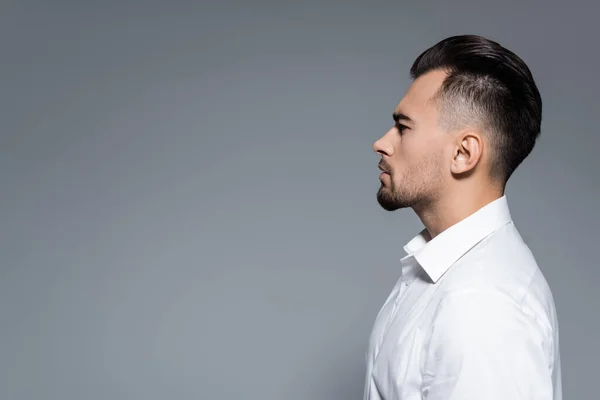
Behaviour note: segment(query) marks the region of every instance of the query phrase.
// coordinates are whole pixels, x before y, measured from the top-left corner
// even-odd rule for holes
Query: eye
[[[400,134],[403,134],[406,129],[408,129],[408,127],[406,127],[406,126],[399,123],[396,123],[396,127]]]

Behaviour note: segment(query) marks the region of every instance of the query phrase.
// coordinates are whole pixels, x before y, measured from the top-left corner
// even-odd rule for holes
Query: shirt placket
[[[397,283],[395,290],[396,294],[393,298],[392,310],[389,313],[384,330],[380,336],[378,343],[373,355],[373,363],[376,358],[387,334],[395,318],[402,301],[406,297],[405,295],[408,288],[415,278],[416,260],[412,257],[410,257],[402,260],[403,266],[402,276]]]

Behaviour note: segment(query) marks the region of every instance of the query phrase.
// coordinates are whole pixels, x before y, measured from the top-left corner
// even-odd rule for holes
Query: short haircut
[[[530,70],[523,60],[514,53],[491,40],[475,35],[461,35],[446,38],[420,54],[413,64],[410,71],[413,79],[434,70],[443,70],[448,74],[435,98],[441,117],[441,123],[450,128],[458,129],[468,124],[475,125],[486,133],[493,147],[491,155],[490,170],[491,177],[505,184],[516,169],[531,152],[540,133],[542,112],[542,100]]]

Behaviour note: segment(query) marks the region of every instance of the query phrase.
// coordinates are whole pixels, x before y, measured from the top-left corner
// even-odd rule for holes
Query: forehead
[[[394,112],[404,113],[412,118],[427,117],[436,110],[432,100],[442,84],[447,75],[445,71],[436,70],[427,73],[414,80],[397,106]]]

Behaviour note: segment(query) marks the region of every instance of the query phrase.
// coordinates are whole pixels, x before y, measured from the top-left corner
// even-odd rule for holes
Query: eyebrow
[[[414,122],[411,118],[404,114],[399,112],[394,112],[393,114],[393,118],[396,123],[400,121],[401,120],[406,121],[411,123],[415,123]]]

